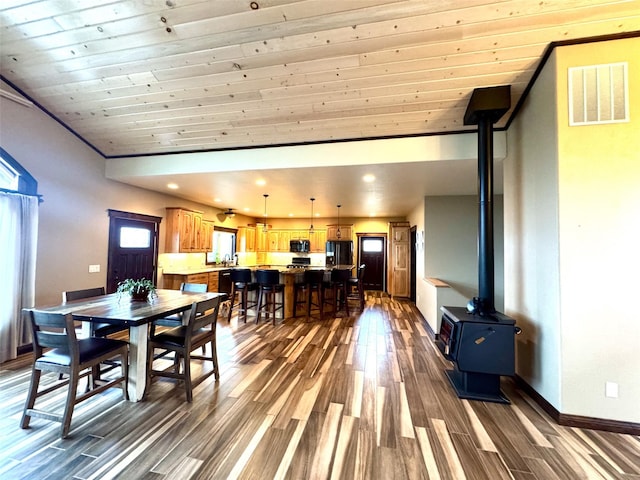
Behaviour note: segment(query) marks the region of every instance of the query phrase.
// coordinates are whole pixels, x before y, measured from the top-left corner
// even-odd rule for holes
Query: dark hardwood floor
[[[235,316],[230,324],[220,315],[218,326],[218,352],[222,377],[217,384],[212,376],[195,388],[193,404],[186,403],[183,388],[172,380],[154,379],[145,402],[125,402],[116,388],[80,404],[74,414],[70,439],[59,439],[59,424],[33,418],[30,430],[18,428],[30,376],[30,354],[0,366],[0,479],[82,479],[105,478],[140,479],[412,479],[512,479],[516,480],[571,479],[640,479],[640,437],[559,426],[509,379],[503,379],[503,389],[513,403],[509,405],[458,400],[443,372],[452,366],[444,360],[425,330],[425,322],[412,304],[369,292],[365,311],[350,317],[296,318],[277,325],[238,322]],[[62,404],[62,395],[53,401]]]

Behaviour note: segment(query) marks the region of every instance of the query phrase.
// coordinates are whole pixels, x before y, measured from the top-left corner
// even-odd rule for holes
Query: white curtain
[[[35,306],[35,276],[38,218],[38,197],[0,191],[0,363],[17,357],[17,346],[30,343],[30,329],[22,320],[21,309]]]

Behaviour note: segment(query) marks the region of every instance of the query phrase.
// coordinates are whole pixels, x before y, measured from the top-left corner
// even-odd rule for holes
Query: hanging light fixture
[[[336,238],[340,239],[341,238],[340,223],[340,212],[341,204],[338,204],[337,206],[338,210],[337,225]]]
[[[312,197],[311,199],[310,197],[311,205],[311,215],[310,222],[311,222],[309,231],[311,234],[314,230],[313,221],[313,203],[315,200],[316,199]]]
[[[270,196],[267,194],[263,194],[264,200],[264,211],[263,218],[264,216],[263,232],[265,232],[265,234],[268,230],[267,219],[267,198]]]

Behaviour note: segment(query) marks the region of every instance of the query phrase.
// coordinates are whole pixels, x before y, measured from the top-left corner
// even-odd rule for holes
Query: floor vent
[[[627,62],[602,65],[586,66],[569,68],[569,121],[571,126],[625,122],[629,121]]]

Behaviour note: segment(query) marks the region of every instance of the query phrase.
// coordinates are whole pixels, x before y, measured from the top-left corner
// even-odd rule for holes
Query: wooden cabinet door
[[[256,250],[256,231],[255,227],[248,227],[246,231],[246,244],[247,252],[255,252]]]
[[[278,251],[279,243],[279,232],[277,231],[269,231],[267,235],[267,250],[273,252]]]
[[[261,225],[260,227],[256,227],[256,252],[264,252],[268,251],[268,236]]]
[[[315,230],[309,233],[310,247],[310,251],[314,253],[321,253],[325,252],[326,247],[327,231],[325,230]]]
[[[408,297],[410,293],[409,286],[409,275],[410,261],[409,242],[397,242],[393,244],[392,265],[392,284],[393,288],[392,295],[397,296]]]
[[[281,231],[279,232],[278,243],[278,251],[283,252],[289,252],[290,248],[291,231]]]
[[[204,220],[203,218],[202,223],[200,241],[201,244],[200,247],[203,252],[207,252],[212,251],[213,240],[214,226],[214,222],[209,220]]]

